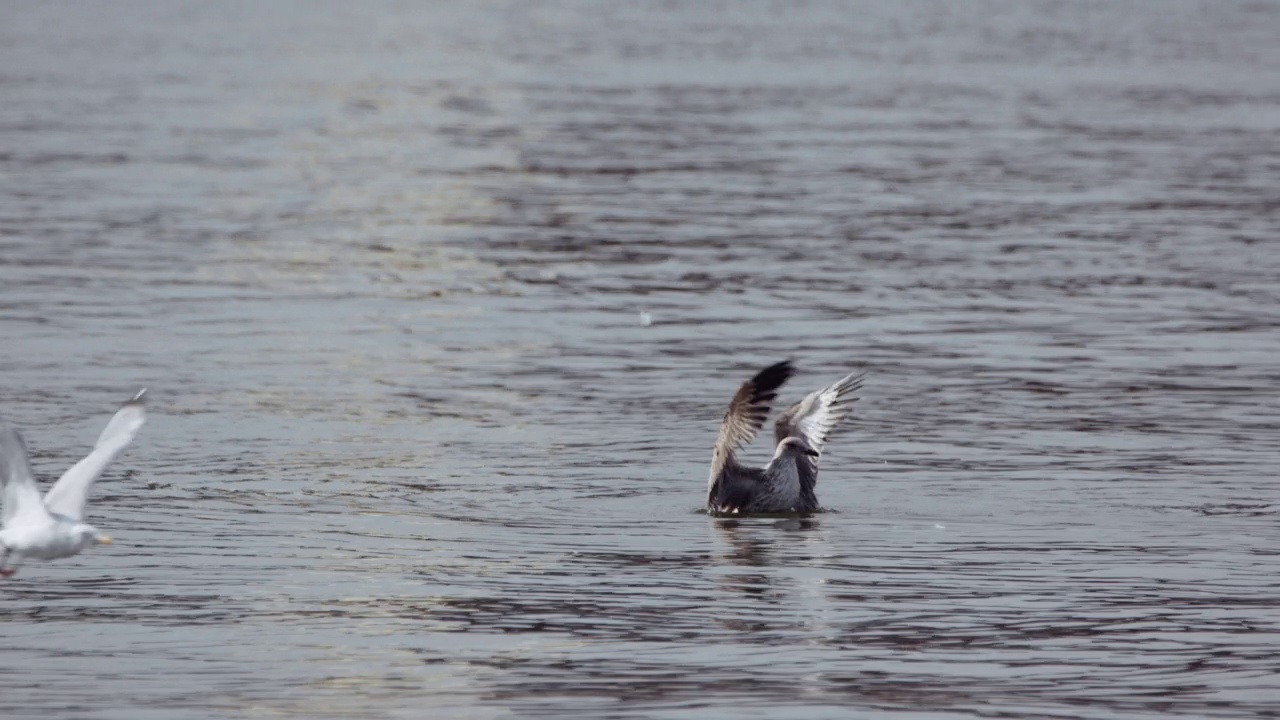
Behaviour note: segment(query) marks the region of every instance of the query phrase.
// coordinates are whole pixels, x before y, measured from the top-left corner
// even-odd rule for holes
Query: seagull
[[[118,410],[99,437],[92,452],[64,473],[42,500],[29,465],[25,443],[19,431],[9,423],[0,421],[0,488],[3,494],[3,511],[0,517],[0,577],[12,576],[26,557],[50,560],[73,556],[92,545],[112,543],[111,538],[83,521],[83,512],[91,486],[104,470],[129,444],[145,421],[143,401],[144,388]]]
[[[737,390],[725,415],[714,447],[708,487],[707,509],[710,514],[732,514],[793,512],[806,513],[819,509],[815,491],[819,459],[828,434],[848,415],[856,398],[851,395],[862,387],[865,373],[853,372],[823,389],[811,393],[781,414],[775,422],[775,452],[770,462],[761,469],[739,464],[734,452],[752,441],[765,422],[779,389],[795,372],[790,360],[767,366]]]

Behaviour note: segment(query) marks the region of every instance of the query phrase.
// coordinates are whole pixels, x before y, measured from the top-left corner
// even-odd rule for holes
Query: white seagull
[[[781,414],[775,422],[775,454],[764,468],[745,467],[736,460],[735,451],[752,441],[764,423],[779,389],[795,372],[791,361],[784,361],[767,367],[739,388],[726,412],[714,447],[708,487],[707,510],[713,514],[812,512],[819,508],[815,492],[819,458],[828,435],[849,413],[856,398],[851,395],[862,387],[865,373],[850,373],[826,388],[811,393]]]
[[[3,510],[0,521],[0,577],[12,576],[26,557],[50,560],[74,556],[91,545],[112,543],[111,538],[82,520],[88,493],[94,481],[131,441],[144,422],[143,389],[117,411],[98,439],[92,452],[64,473],[42,499],[30,468],[24,441],[19,431],[7,422],[0,421],[0,488],[3,492]]]

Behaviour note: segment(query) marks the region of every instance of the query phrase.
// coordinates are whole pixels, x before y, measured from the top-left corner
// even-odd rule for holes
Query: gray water
[[[402,3],[2,4],[0,25],[0,411],[25,430],[38,474],[50,480],[84,454],[118,402],[149,386],[150,422],[95,490],[89,517],[117,542],[56,563],[31,563],[0,587],[0,714],[7,718],[671,718],[1280,717],[1280,396],[1280,5],[1271,2],[1009,3]],[[871,373],[855,415],[829,443],[818,490],[826,511],[807,518],[717,520],[700,513],[712,440],[731,393],[759,367],[789,356],[801,367],[780,398],[787,403],[859,366]]]

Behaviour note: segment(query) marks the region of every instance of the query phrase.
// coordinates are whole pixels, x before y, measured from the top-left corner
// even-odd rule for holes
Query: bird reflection
[[[745,568],[766,568],[782,564],[777,561],[780,550],[794,549],[795,537],[791,532],[812,530],[820,525],[812,518],[784,518],[763,525],[757,520],[719,519],[712,524],[728,547],[727,551],[713,554],[713,561],[723,565],[739,566]],[[772,603],[778,600],[773,574],[764,572],[736,572],[725,575],[719,582],[720,587],[750,596],[765,598]]]
[[[752,567],[763,567],[769,564],[769,556],[768,547],[771,543],[749,534],[751,529],[743,527],[742,520],[722,520],[714,523],[718,533],[732,549],[728,552],[722,554],[717,558],[731,564]]]

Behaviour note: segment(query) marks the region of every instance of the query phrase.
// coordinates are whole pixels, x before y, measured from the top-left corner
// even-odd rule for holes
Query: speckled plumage
[[[775,454],[764,468],[745,466],[736,459],[736,451],[751,441],[763,425],[779,389],[795,372],[791,361],[782,361],[761,371],[737,391],[724,418],[715,447],[708,485],[707,511],[714,514],[734,514],[776,512],[813,512],[819,508],[815,490],[820,455],[828,435],[850,411],[856,398],[851,395],[862,387],[864,374],[852,373],[823,389],[811,393],[782,413],[775,422]]]

